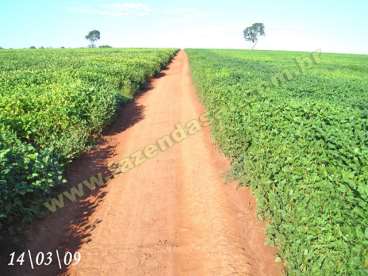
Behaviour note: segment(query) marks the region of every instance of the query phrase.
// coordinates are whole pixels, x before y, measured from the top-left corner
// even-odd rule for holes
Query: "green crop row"
[[[120,104],[133,96],[135,91],[144,86],[148,78],[153,76],[166,66],[177,51],[173,49],[70,49],[44,50],[3,50],[0,54],[0,218],[0,224],[9,225],[16,221],[30,221],[39,211],[39,201],[44,199],[50,192],[51,188],[65,181],[63,177],[65,165],[79,155],[113,118]]]
[[[269,222],[268,231],[269,242],[276,245],[289,275],[368,275],[368,60],[368,56],[328,54],[322,54],[320,63],[312,65],[301,73],[294,59],[311,56],[307,53],[260,51],[220,50],[188,50],[193,76],[203,102],[209,112],[213,136],[233,163],[233,173],[242,183],[251,187],[257,199],[258,213]],[[280,83],[271,85],[273,77],[286,70],[294,76]],[[258,89],[266,86],[270,89]]]

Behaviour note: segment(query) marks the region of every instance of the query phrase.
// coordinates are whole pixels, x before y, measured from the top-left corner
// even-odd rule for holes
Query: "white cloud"
[[[91,15],[110,16],[116,17],[129,16],[145,16],[151,13],[151,8],[145,4],[141,3],[113,3],[109,4],[103,4],[96,6],[75,6],[70,9],[74,12]]]

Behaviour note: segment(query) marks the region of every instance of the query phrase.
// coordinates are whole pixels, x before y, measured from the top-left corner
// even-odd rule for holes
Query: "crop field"
[[[0,55],[0,210],[0,224],[8,224],[21,220],[28,221],[38,213],[38,199],[45,199],[52,187],[65,181],[63,177],[65,166],[87,148],[113,118],[119,106],[134,95],[135,91],[145,85],[148,78],[153,76],[166,66],[177,51],[173,49],[62,49],[57,50],[49,49],[27,50],[1,50]]]
[[[367,273],[368,263],[368,56],[341,54],[321,54],[315,62],[305,62],[311,55],[307,53],[233,50],[190,50],[188,52],[194,81],[199,90],[201,98],[209,113],[214,138],[233,163],[233,175],[244,184],[251,187],[257,198],[258,213],[270,223],[267,231],[269,240],[278,247],[280,256],[291,275],[362,275]]]

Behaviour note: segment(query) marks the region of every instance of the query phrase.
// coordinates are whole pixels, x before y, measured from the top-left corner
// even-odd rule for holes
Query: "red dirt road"
[[[229,163],[211,142],[209,128],[205,127],[165,151],[160,151],[152,158],[128,172],[115,177],[104,187],[79,203],[70,204],[34,226],[29,234],[30,240],[28,247],[33,250],[53,250],[60,248],[79,251],[82,257],[81,262],[77,265],[60,272],[55,265],[44,270],[30,271],[28,275],[154,275],[282,275],[282,266],[274,262],[276,250],[265,245],[265,235],[264,224],[256,220],[255,201],[247,188],[238,188],[236,183],[225,184],[225,175],[229,168]],[[204,111],[196,95],[192,82],[188,59],[184,51],[180,51],[171,64],[158,78],[153,80],[149,89],[123,110],[112,129],[104,136],[104,140],[97,149],[87,154],[73,164],[69,172],[71,181],[76,183],[104,168],[111,162],[120,160],[151,144],[155,144],[160,137],[171,134],[178,122],[184,125],[189,121],[198,118]],[[129,116],[130,122],[123,123]]]

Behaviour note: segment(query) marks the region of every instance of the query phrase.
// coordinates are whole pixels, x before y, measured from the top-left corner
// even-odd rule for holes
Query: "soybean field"
[[[1,50],[0,55],[0,218],[0,223],[8,225],[18,221],[28,222],[40,212],[39,201],[46,198],[52,188],[65,182],[64,175],[65,166],[87,149],[113,119],[118,107],[132,98],[137,90],[144,87],[149,78],[159,73],[171,60],[176,53],[175,49],[43,49],[34,50],[25,49],[21,50]]]
[[[231,158],[233,175],[244,184],[250,186],[257,199],[258,213],[269,222],[268,239],[279,248],[278,254],[290,275],[354,275],[366,275],[368,266],[368,56],[361,55],[239,50],[203,50],[189,49],[188,53],[194,81],[204,104],[208,110],[213,135],[227,156]]]

